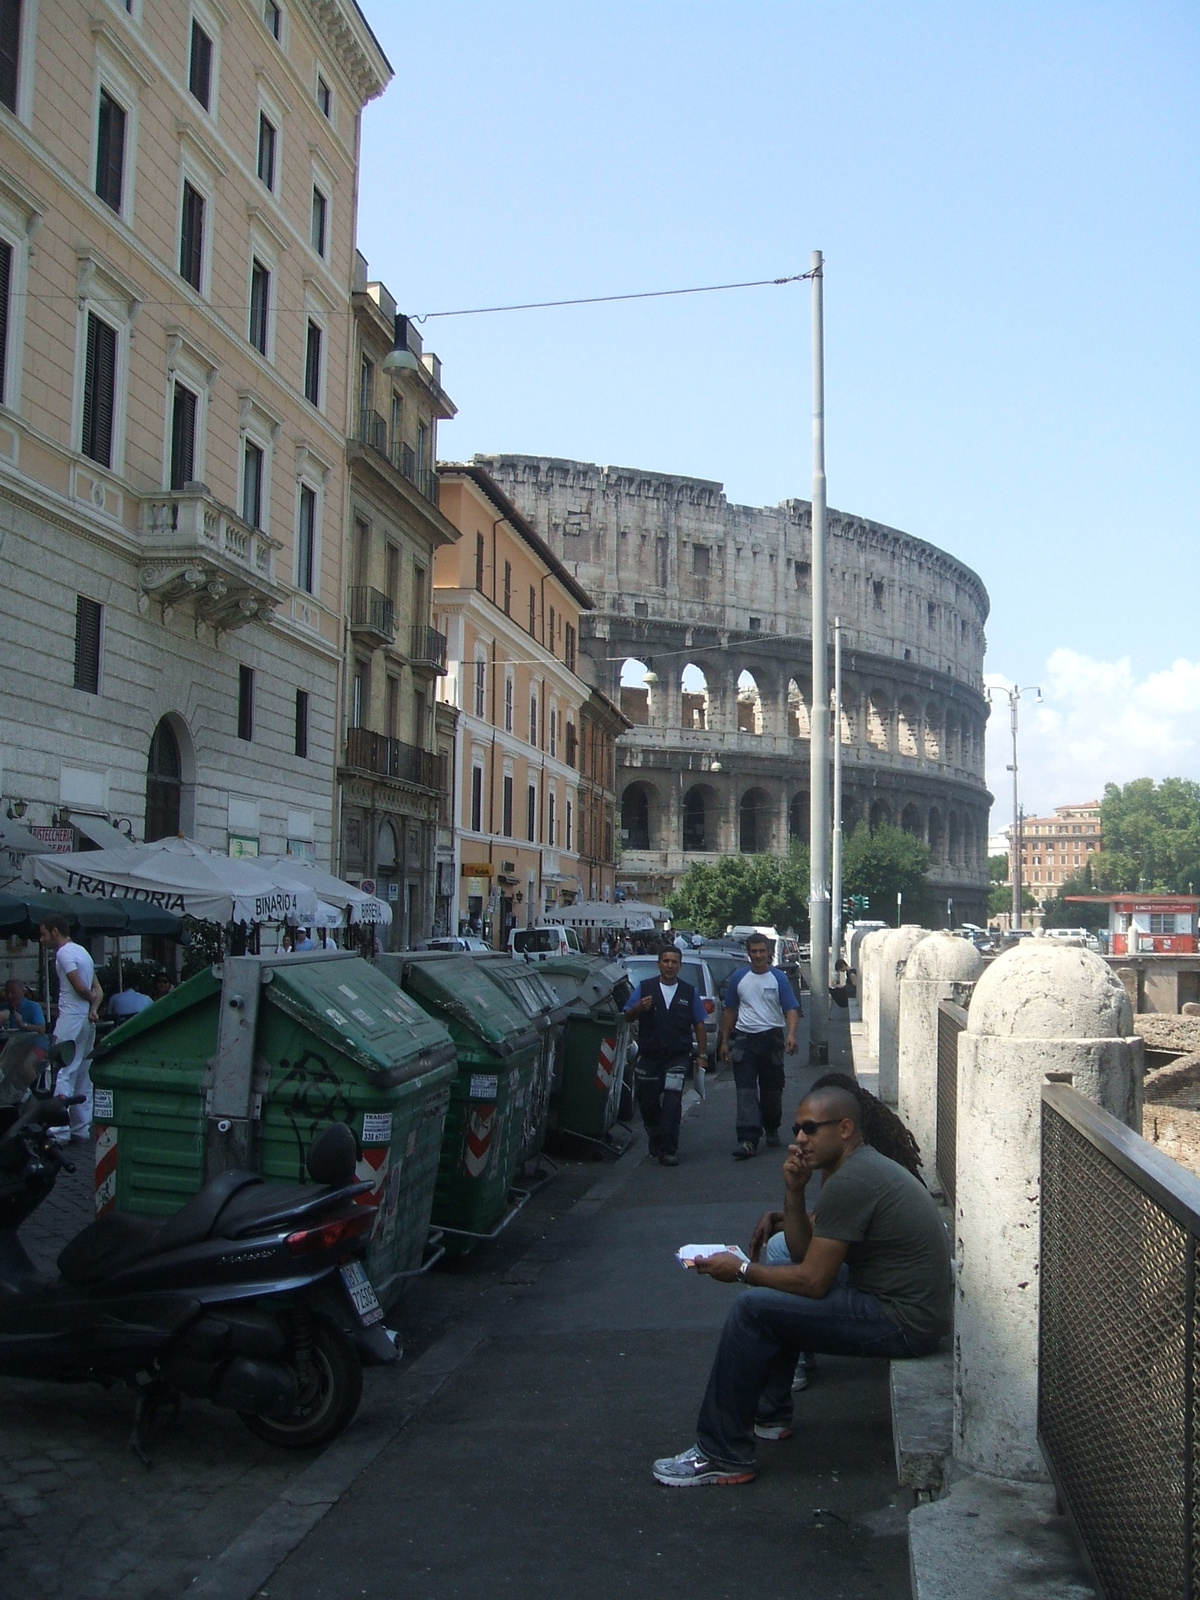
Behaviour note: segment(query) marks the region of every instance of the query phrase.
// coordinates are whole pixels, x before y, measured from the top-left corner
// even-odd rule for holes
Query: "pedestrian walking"
[[[703,1063],[707,1053],[706,1013],[696,989],[680,977],[681,959],[679,951],[669,946],[658,955],[659,977],[642,980],[624,1008],[625,1014],[638,1019],[638,1055],[635,1068],[635,1093],[649,1140],[650,1154],[666,1166],[677,1166],[683,1090],[689,1059]]]
[[[770,944],[763,935],[752,935],[746,942],[748,964],[733,971],[726,994],[720,1051],[721,1060],[732,1062],[736,1090],[737,1142],[732,1155],[741,1160],[753,1157],[764,1134],[767,1146],[778,1146],[785,1075],[784,1054],[796,1054],[800,1004],[784,971],[771,965]]]
[[[94,963],[88,951],[70,939],[69,924],[64,916],[53,914],[42,920],[39,939],[54,954],[59,987],[58,1014],[53,1033],[54,1042],[74,1045],[70,1058],[59,1072],[55,1091],[60,1097],[84,1096],[83,1102],[70,1108],[68,1129],[52,1129],[50,1137],[64,1143],[69,1138],[83,1143],[89,1137],[92,1108],[92,1092],[89,1071],[99,1005],[104,996],[95,981]]]

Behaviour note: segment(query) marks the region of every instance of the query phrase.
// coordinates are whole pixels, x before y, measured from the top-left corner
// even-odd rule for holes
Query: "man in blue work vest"
[[[764,935],[752,935],[746,943],[748,963],[731,974],[725,1001],[720,1054],[722,1061],[731,1059],[736,1089],[737,1143],[733,1153],[734,1159],[749,1159],[756,1154],[760,1137],[765,1133],[767,1146],[778,1146],[785,1078],[784,1054],[796,1054],[800,1004],[783,970],[771,965],[769,942]]]
[[[666,1166],[677,1166],[683,1088],[689,1059],[695,1056],[702,1065],[707,1053],[706,1013],[695,988],[680,978],[681,956],[678,949],[670,945],[658,954],[659,977],[641,981],[625,1007],[625,1014],[639,1021],[638,1054],[635,1070],[635,1093],[649,1139],[650,1154]]]

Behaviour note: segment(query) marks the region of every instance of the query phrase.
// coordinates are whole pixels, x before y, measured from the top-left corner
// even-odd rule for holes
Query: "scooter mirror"
[[[336,1122],[323,1130],[310,1147],[306,1162],[308,1173],[315,1183],[342,1188],[355,1180],[358,1151],[357,1140],[353,1131],[344,1123]]]

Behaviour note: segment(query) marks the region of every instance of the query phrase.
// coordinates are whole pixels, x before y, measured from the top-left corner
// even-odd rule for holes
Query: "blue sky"
[[[447,4],[422,8],[364,1],[397,78],[365,115],[359,237],[372,268],[410,312],[765,277],[806,269],[814,246],[826,254],[829,501],[943,545],[978,570],[992,595],[987,672],[1044,689],[1044,708],[1022,707],[1023,795],[1031,811],[1092,797],[1107,778],[1200,774],[1199,539],[1200,333],[1197,328],[1200,11],[1186,4],[886,4],[864,3]],[[460,413],[440,434],[443,457],[497,449],[553,454],[720,479],[731,499],[757,504],[810,493],[809,291],[802,285],[634,304],[428,321],[422,328]],[[1007,716],[995,717],[988,752],[997,823],[1006,820]]]

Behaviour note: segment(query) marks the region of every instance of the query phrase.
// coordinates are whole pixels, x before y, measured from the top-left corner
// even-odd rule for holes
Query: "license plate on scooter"
[[[361,1323],[365,1326],[370,1326],[382,1319],[384,1314],[368,1275],[360,1262],[355,1261],[340,1267],[340,1274]]]

